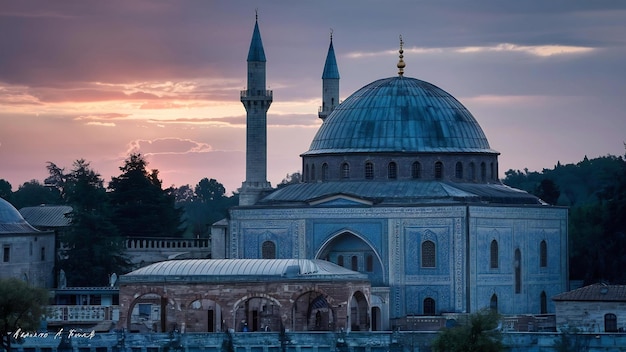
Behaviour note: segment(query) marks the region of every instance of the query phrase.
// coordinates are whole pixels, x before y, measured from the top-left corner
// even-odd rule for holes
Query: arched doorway
[[[282,323],[280,313],[281,309],[279,302],[273,298],[266,296],[250,297],[237,304],[234,308],[235,312],[234,319],[236,325],[232,327],[236,331],[280,331]]]
[[[175,311],[174,302],[165,297],[155,293],[149,293],[140,296],[133,300],[129,307],[127,318],[127,329],[132,332],[161,332],[172,331],[178,328],[175,317],[173,316],[169,317],[167,313]]]
[[[214,301],[209,299],[199,299],[191,302],[187,308],[186,317],[186,332],[216,332],[223,331],[222,320],[222,311],[221,306]]]
[[[349,324],[351,331],[369,331],[370,326],[369,307],[367,300],[365,296],[361,291],[355,292],[350,301],[349,308],[349,315],[350,319]]]
[[[352,270],[367,274],[372,286],[383,286],[385,280],[382,261],[377,252],[370,243],[360,236],[348,231],[342,231],[324,243],[316,255],[316,259],[321,259],[329,261]]]
[[[334,331],[336,323],[336,312],[332,309],[327,296],[319,292],[309,291],[299,296],[294,303],[293,308],[293,331]]]

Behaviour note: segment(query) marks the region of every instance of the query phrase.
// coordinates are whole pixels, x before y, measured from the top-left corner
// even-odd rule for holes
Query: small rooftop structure
[[[40,228],[44,228],[65,227],[70,225],[71,221],[67,215],[72,212],[73,208],[71,206],[57,205],[42,205],[38,206],[21,208],[19,211],[26,221],[27,221],[33,226]]]

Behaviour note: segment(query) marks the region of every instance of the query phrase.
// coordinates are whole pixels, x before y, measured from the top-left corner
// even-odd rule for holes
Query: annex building
[[[292,331],[333,329],[388,330],[405,317],[468,313],[490,307],[504,314],[548,314],[556,310],[549,298],[567,290],[567,209],[548,205],[531,194],[505,186],[498,179],[498,152],[492,149],[477,120],[456,98],[433,84],[406,76],[401,41],[397,75],[369,83],[339,103],[339,71],[331,38],[322,77],[322,105],[318,113],[323,122],[307,151],[302,151],[302,182],[274,189],[267,180],[267,113],[274,96],[266,87],[266,59],[258,24],[255,24],[247,60],[247,88],[239,95],[247,113],[246,180],[241,184],[239,206],[232,208],[228,217],[212,227],[212,260],[185,261],[170,264],[158,263],[120,277],[120,302],[127,317],[138,314],[141,296],[160,307],[157,319],[163,324],[171,319],[162,312],[172,306],[174,315],[193,306],[204,325],[197,330],[214,330],[223,323],[240,332],[243,327],[233,325],[243,321],[258,330],[267,325],[262,320],[264,306],[276,308],[284,328]],[[192,283],[198,275],[208,277],[214,261],[226,266],[251,260],[262,260],[275,270],[271,276],[249,281],[256,267],[239,276],[231,265],[219,282],[230,283],[219,290],[245,290],[234,295],[220,291],[237,299],[235,303],[216,298],[213,289],[168,285],[181,280]],[[311,284],[320,274],[335,277],[327,287],[321,281]],[[304,292],[315,292],[300,305],[296,303]],[[146,306],[144,314],[156,314]],[[236,308],[244,306],[245,317]],[[345,295],[336,290],[343,285]],[[219,318],[210,312],[220,310]]]

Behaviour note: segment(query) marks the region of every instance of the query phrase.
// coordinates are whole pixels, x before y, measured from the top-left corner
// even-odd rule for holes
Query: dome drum
[[[303,182],[308,183],[340,181],[387,180],[406,180],[427,181],[438,180],[451,182],[472,183],[499,183],[497,154],[431,153],[410,154],[392,153],[356,153],[350,154],[303,156]]]

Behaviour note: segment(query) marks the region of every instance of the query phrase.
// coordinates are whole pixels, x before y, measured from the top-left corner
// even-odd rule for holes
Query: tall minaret
[[[330,44],[327,55],[322,76],[323,84],[322,106],[319,108],[318,117],[324,120],[335,108],[339,103],[339,81],[340,77],[334,51],[332,39],[332,32],[331,30],[330,39]]]
[[[246,138],[246,178],[240,190],[239,205],[252,205],[256,203],[264,191],[272,189],[267,179],[267,112],[272,102],[272,91],[266,89],[266,60],[258,24],[258,14],[257,14],[251,42],[247,59],[247,89],[240,92],[240,99],[246,110],[247,114],[246,123],[247,127]]]

